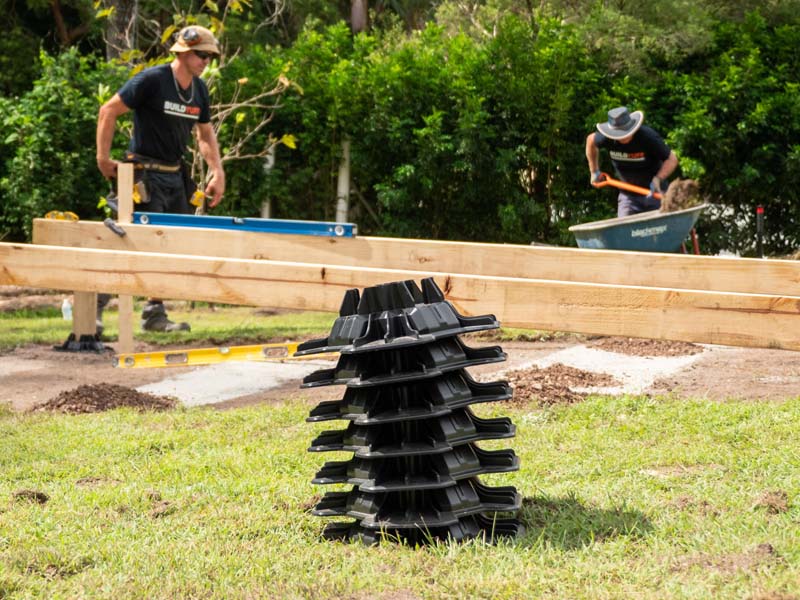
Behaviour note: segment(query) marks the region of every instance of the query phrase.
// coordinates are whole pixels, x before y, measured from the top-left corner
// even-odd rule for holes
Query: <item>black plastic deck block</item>
[[[359,353],[353,351],[351,346],[343,349],[335,368],[317,371],[304,378],[302,387],[313,387],[346,383],[352,387],[394,384],[437,377],[447,372],[506,360],[506,354],[497,346],[482,348],[472,348],[465,346],[459,338],[455,336],[412,346],[404,346],[390,351],[385,349],[380,352]]]
[[[360,457],[382,457],[409,456],[447,452],[460,445],[485,440],[510,438],[515,436],[515,427],[509,418],[504,417],[485,419],[477,417],[466,407],[447,415],[433,419],[365,426],[350,423],[345,430],[325,431],[312,441],[309,451],[315,452],[338,451],[351,451]]]
[[[488,474],[512,472],[519,469],[519,459],[512,449],[492,451],[482,450],[471,443],[454,448],[453,452],[416,457],[416,463],[409,464],[408,457],[397,457],[384,460],[377,460],[355,457],[347,461],[331,461],[325,464],[311,482],[319,485],[334,484],[348,484],[356,486],[362,491],[377,492],[406,491],[428,489],[438,489],[453,486],[460,480]]]
[[[457,370],[431,380],[418,380],[374,388],[366,387],[347,387],[343,399],[335,401],[324,401],[311,411],[307,421],[314,422],[337,420],[349,420],[361,425],[365,425],[433,418],[449,414],[454,410],[474,404],[507,400],[512,397],[511,387],[505,382],[476,382],[465,370]]]
[[[464,317],[458,314],[432,279],[424,279],[421,289],[411,280],[346,292],[339,315],[327,338],[301,344],[299,355],[338,350],[341,354],[335,368],[319,370],[304,379],[303,388],[339,384],[347,387],[341,400],[322,402],[309,413],[308,422],[345,421],[345,429],[324,431],[311,442],[310,452],[353,452],[350,460],[326,462],[313,479],[314,484],[352,486],[350,490],[327,492],[312,512],[317,516],[350,519],[327,524],[322,535],[327,539],[374,543],[392,541],[416,545],[445,540],[460,541],[478,538],[491,542],[525,533],[516,516],[522,499],[513,486],[488,487],[478,477],[519,470],[519,459],[511,449],[488,451],[477,447],[477,441],[512,438],[517,430],[509,418],[481,418],[472,411],[473,405],[510,399],[512,390],[506,381],[476,383],[465,368],[507,359],[499,347],[469,348],[457,337],[463,333],[499,327],[494,316]]]
[[[336,541],[358,541],[370,546],[385,541],[403,543],[412,546],[424,545],[437,542],[455,541],[460,542],[479,538],[489,543],[494,543],[503,538],[514,538],[524,534],[524,529],[516,518],[500,518],[477,515],[463,518],[453,525],[444,527],[431,527],[423,525],[415,529],[375,530],[366,529],[357,522],[335,522],[327,524],[322,534],[325,539]]]
[[[298,346],[297,356],[332,351],[340,351],[349,346],[365,351],[427,343],[437,339],[466,333],[498,328],[499,324],[493,315],[470,317],[461,316],[450,302],[446,301],[433,279],[424,279],[421,291],[413,281],[391,283],[365,289],[359,299],[358,290],[348,290],[337,318],[328,337],[303,343]]]
[[[62,345],[53,347],[54,350],[62,352],[81,352],[104,353],[112,349],[105,347],[99,335],[82,335],[77,340],[74,333],[70,333],[67,339]]]
[[[418,528],[422,522],[430,527],[441,527],[453,525],[463,517],[488,512],[515,512],[521,508],[521,496],[513,486],[493,487],[484,486],[475,479],[467,479],[447,488],[431,490],[426,489],[407,492],[370,493],[355,489],[348,492],[328,492],[313,510],[313,515],[322,516],[351,517],[359,520],[359,524],[368,529],[401,529]]]

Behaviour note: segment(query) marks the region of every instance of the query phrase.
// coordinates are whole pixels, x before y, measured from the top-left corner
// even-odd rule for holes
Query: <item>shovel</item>
[[[624,182],[613,178],[605,173],[601,173],[601,179],[591,184],[593,187],[600,188],[610,186],[623,190],[632,192],[644,196],[650,196],[650,190],[646,188]],[[655,198],[662,199],[662,194],[657,192],[651,195]]]

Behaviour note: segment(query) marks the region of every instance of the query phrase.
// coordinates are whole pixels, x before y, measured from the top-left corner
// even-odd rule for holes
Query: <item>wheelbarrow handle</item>
[[[624,182],[613,178],[605,173],[600,173],[603,179],[593,182],[592,185],[597,188],[609,186],[615,187],[619,189],[632,192],[641,195],[646,196],[650,195],[650,190],[646,188]],[[662,198],[662,193],[656,193],[652,196],[658,199]]]

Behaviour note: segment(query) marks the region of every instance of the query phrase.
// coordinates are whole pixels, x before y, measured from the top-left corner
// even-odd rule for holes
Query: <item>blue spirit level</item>
[[[356,225],[349,223],[252,218],[244,218],[225,216],[190,215],[166,213],[134,212],[133,217],[134,224],[169,226],[191,227],[248,231],[266,233],[308,235],[332,237],[354,237],[357,233]]]

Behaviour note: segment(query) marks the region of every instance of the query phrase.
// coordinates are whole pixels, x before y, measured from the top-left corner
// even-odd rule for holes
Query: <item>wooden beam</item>
[[[567,248],[363,237],[349,238],[328,238],[178,227],[126,225],[127,236],[121,238],[99,223],[59,221],[38,219],[34,221],[33,240],[38,244],[91,248],[100,248],[250,259],[263,259],[391,269],[407,269],[449,273],[474,273],[480,275],[665,288],[764,294],[800,297],[800,261],[728,258],[673,254],[622,252]]]
[[[800,350],[800,299],[788,297],[639,287],[437,273],[419,270],[396,270],[299,263],[117,251],[0,243],[0,284],[61,289],[68,287],[89,291],[103,290],[158,297],[317,310],[337,310],[346,289],[362,288],[388,282],[434,276],[448,298],[463,315],[495,314],[505,326],[709,343]]]

